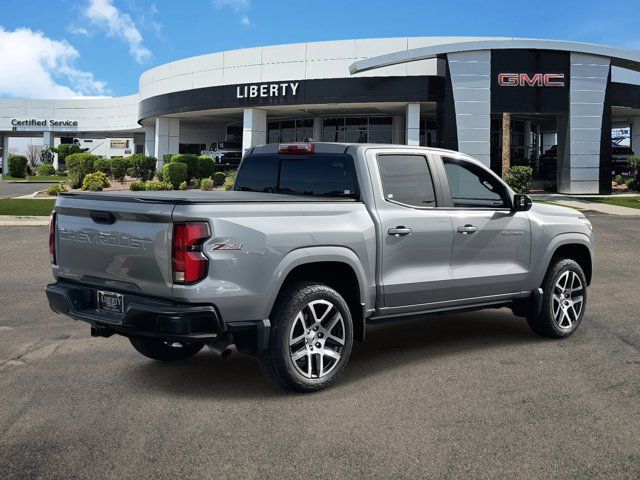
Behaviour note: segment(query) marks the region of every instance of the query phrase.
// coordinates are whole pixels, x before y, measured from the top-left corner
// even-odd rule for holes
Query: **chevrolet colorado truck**
[[[510,307],[516,316],[525,317],[533,332],[551,338],[565,338],[575,331],[584,316],[593,267],[594,240],[591,223],[578,210],[533,203],[529,197],[515,193],[484,165],[464,154],[434,148],[364,144],[305,143],[258,146],[249,150],[243,159],[232,191],[69,193],[58,198],[51,220],[49,243],[55,282],[45,287],[51,310],[91,324],[91,336],[106,337],[116,334],[127,336],[137,352],[159,361],[181,361],[194,355],[206,345],[223,356],[234,346],[239,352],[257,356],[265,374],[281,388],[306,392],[324,388],[336,380],[347,364],[354,340],[363,341],[367,324],[473,309]]]

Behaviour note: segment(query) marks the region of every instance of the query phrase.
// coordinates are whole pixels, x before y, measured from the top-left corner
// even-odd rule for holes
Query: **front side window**
[[[507,208],[509,204],[506,189],[497,179],[481,168],[477,166],[467,162],[450,158],[443,158],[444,165],[453,201],[455,207],[468,208]]]
[[[436,207],[436,202],[433,184],[426,157],[419,155],[379,155],[377,161],[382,183],[384,198],[389,201],[415,207]]]

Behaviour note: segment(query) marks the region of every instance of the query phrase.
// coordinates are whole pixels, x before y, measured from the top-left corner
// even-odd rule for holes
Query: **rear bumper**
[[[211,343],[225,334],[251,337],[256,340],[252,350],[260,351],[267,346],[269,325],[268,320],[260,321],[250,321],[227,325],[222,319],[213,305],[179,303],[124,293],[124,314],[114,314],[102,312],[97,307],[97,289],[88,286],[59,282],[48,285],[45,290],[51,309],[55,312],[89,323],[92,327],[92,336],[109,336],[115,333],[129,337],[139,337],[143,336],[157,338],[168,341],[197,342]]]

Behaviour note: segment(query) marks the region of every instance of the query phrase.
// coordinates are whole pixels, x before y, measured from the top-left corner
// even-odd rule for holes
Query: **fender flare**
[[[592,267],[593,269],[594,247],[593,242],[589,236],[583,233],[577,232],[571,233],[561,233],[552,238],[547,247],[541,260],[537,263],[539,267],[536,272],[535,278],[537,286],[541,285],[548,269],[552,258],[558,248],[565,245],[576,244],[582,245],[586,247],[590,254]]]
[[[304,247],[290,251],[280,262],[274,271],[270,286],[264,318],[268,318],[286,278],[297,267],[311,263],[326,262],[333,262],[347,264],[354,272],[358,282],[358,288],[360,296],[360,303],[365,304],[365,308],[369,306],[369,300],[366,289],[367,287],[367,276],[360,260],[356,254],[351,250],[345,247],[335,246],[318,246],[316,247]]]

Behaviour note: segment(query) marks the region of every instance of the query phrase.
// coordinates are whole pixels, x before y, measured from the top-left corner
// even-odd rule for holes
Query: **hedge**
[[[192,178],[198,178],[199,171],[199,167],[198,156],[191,154],[174,154],[171,158],[171,163],[178,162],[187,165],[187,172],[188,180]],[[164,181],[168,181],[166,177]]]
[[[524,166],[514,166],[509,170],[505,176],[505,181],[516,193],[523,194],[527,194],[531,191],[532,185],[532,174],[533,172],[532,168]]]
[[[215,164],[213,159],[208,156],[203,155],[198,157],[198,173],[197,178],[206,178],[211,177],[214,173],[214,166]]]
[[[130,165],[133,170],[133,176],[137,177],[144,181],[150,180],[154,177],[156,169],[156,161],[155,157],[147,156],[140,154],[135,154],[127,158],[129,159]]]
[[[82,190],[99,191],[110,186],[109,180],[106,175],[102,172],[96,172],[94,173],[90,173],[86,175],[83,180],[82,186]]]
[[[67,156],[65,159],[68,173],[69,182],[72,188],[78,188],[81,186],[86,175],[94,172],[94,162],[98,159],[95,155],[84,153],[76,153]]]
[[[172,162],[164,165],[162,170],[163,176],[163,181],[172,185],[174,189],[178,189],[180,184],[185,181],[188,181],[188,166],[181,162],[176,162],[172,161]]]
[[[110,167],[111,175],[113,179],[122,183],[127,173],[127,169],[131,166],[129,160],[126,158],[112,158]]]
[[[50,176],[55,174],[55,169],[53,165],[49,163],[45,163],[47,164],[42,164],[38,167],[38,171],[39,175],[44,176]]]
[[[101,172],[108,176],[110,176],[111,172],[111,160],[102,158],[99,158],[94,161],[94,171],[97,172]]]
[[[10,176],[16,178],[25,178],[27,174],[27,167],[28,161],[26,157],[19,155],[11,155],[8,159],[8,171]]]
[[[214,185],[218,186],[223,185],[226,179],[226,174],[223,172],[216,172],[213,176]]]
[[[214,183],[212,179],[210,178],[203,178],[201,182],[201,190],[205,191],[209,191],[213,189]]]

